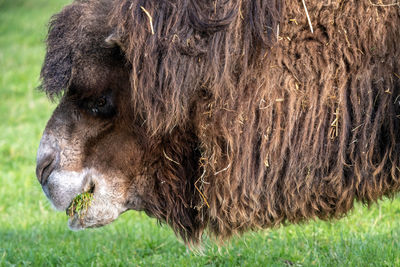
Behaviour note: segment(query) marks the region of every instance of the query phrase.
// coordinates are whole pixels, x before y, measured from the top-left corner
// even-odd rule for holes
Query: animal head
[[[48,39],[48,48],[41,75],[43,83],[42,88],[53,98],[58,96],[59,104],[49,121],[43,135],[37,155],[37,175],[45,193],[57,210],[66,210],[76,195],[89,191],[93,193],[93,200],[84,218],[78,218],[78,213],[69,219],[69,226],[74,229],[104,225],[114,220],[123,212],[129,209],[143,209],[143,199],[151,196],[145,196],[145,189],[154,187],[154,179],[150,169],[157,164],[156,160],[149,163],[148,168],[144,167],[145,155],[151,152],[150,140],[141,126],[139,120],[135,118],[130,104],[131,94],[129,75],[129,67],[119,47],[109,44],[106,39],[111,33],[110,28],[106,26],[105,13],[109,8],[104,1],[104,6],[96,6],[101,9],[98,14],[91,14],[87,4],[77,4],[67,7],[51,21]]]

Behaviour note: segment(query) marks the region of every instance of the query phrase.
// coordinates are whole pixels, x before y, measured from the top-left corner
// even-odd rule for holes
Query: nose
[[[56,144],[53,139],[46,135],[43,135],[39,147],[37,154],[36,175],[38,180],[43,187],[45,185],[50,175],[57,167],[59,163],[59,154],[56,148]]]
[[[36,174],[37,178],[41,185],[44,185],[47,181],[48,178],[52,172],[55,168],[57,164],[56,158],[56,154],[54,153],[50,153],[52,154],[47,154],[42,157],[37,159]]]

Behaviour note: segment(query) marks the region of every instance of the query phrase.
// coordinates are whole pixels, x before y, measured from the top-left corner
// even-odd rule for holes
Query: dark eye
[[[99,113],[99,109],[105,106],[107,102],[106,98],[103,96],[97,99],[98,100],[93,101],[91,109],[92,113],[96,114]]]
[[[91,114],[95,116],[106,117],[110,117],[115,114],[115,110],[112,99],[111,95],[103,95],[105,96],[101,96],[94,99],[87,100],[86,105]]]
[[[97,100],[96,106],[98,107],[102,107],[106,105],[106,98],[103,96],[101,97]]]

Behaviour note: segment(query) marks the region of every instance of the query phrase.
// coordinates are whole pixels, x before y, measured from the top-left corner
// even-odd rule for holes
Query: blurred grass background
[[[0,266],[60,266],[249,266],[400,266],[400,244],[399,239],[400,199],[386,200],[368,209],[360,205],[347,217],[339,221],[331,222],[314,221],[308,224],[286,226],[279,229],[248,233],[232,240],[220,249],[210,241],[206,240],[203,254],[190,252],[179,242],[168,227],[160,227],[156,221],[138,212],[129,212],[124,214],[114,223],[103,228],[76,232],[69,231],[66,224],[67,218],[65,214],[53,211],[45,197],[35,177],[35,155],[42,131],[55,105],[49,102],[46,97],[35,89],[39,84],[39,73],[44,54],[44,41],[50,16],[59,10],[70,1],[60,0],[53,1],[37,0],[0,0]]]

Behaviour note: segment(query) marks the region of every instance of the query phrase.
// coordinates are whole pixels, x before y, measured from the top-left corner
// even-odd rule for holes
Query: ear
[[[51,97],[59,95],[68,87],[71,81],[73,61],[73,52],[77,42],[76,38],[77,24],[79,19],[80,13],[75,6],[72,5],[67,7],[61,12],[53,16],[50,22],[49,30],[46,43],[47,45],[45,60],[42,67],[40,76],[42,84],[41,84],[40,89],[46,92]]]
[[[118,33],[114,32],[113,31],[105,40],[106,46],[110,48],[118,47],[123,50],[124,50],[124,48],[121,36]]]

